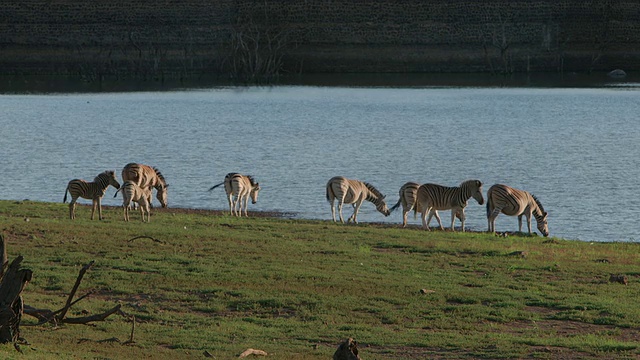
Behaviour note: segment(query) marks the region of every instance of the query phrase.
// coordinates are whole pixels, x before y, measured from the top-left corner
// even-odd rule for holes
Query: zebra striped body
[[[407,223],[407,216],[410,211],[414,209],[417,199],[418,189],[420,185],[414,182],[407,182],[400,188],[399,193],[399,200],[394,206],[390,208],[390,212],[392,212],[402,205],[403,211],[403,227],[406,227]],[[460,219],[459,213],[456,213],[456,216]],[[437,210],[433,210],[434,211],[437,215]],[[417,215],[417,211],[415,214]]]
[[[145,212],[147,215],[147,222],[150,222],[150,206],[149,199],[150,201],[152,192],[151,187],[140,187],[134,181],[126,180],[115,194],[121,191],[123,196],[124,220],[129,222],[129,209],[132,202],[138,203],[140,208],[141,216],[143,223],[145,220]]]
[[[69,211],[70,219],[75,219],[75,208],[76,202],[79,197],[92,200],[92,207],[91,218],[93,221],[96,208],[98,208],[99,219],[102,221],[101,200],[105,193],[108,186],[110,185],[118,189],[121,187],[116,178],[114,171],[106,171],[96,176],[93,182],[88,182],[81,179],[76,179],[69,181],[68,185],[65,192],[63,203],[67,201],[67,191],[72,197],[69,207]]]
[[[416,202],[418,189],[420,185],[414,182],[407,182],[400,188],[399,193],[399,199],[397,203],[389,209],[391,213],[401,205],[403,210],[403,227],[406,227],[407,223],[407,216],[408,212],[414,208]]]
[[[357,223],[357,215],[360,207],[364,200],[370,201],[375,205],[377,210],[387,217],[390,213],[384,200],[385,196],[369,183],[337,176],[330,179],[326,186],[326,199],[330,202],[333,221],[336,222],[334,202],[338,198],[338,210],[340,221],[344,223],[342,212],[343,204],[354,204],[354,213],[347,221]]]
[[[416,206],[414,212],[422,212],[422,221],[423,227],[429,230],[428,225],[434,214],[439,224],[441,229],[444,230],[441,220],[436,210],[451,210],[451,229],[454,230],[454,224],[456,216],[460,218],[462,225],[462,230],[464,233],[465,216],[464,209],[467,205],[467,201],[472,197],[481,205],[485,202],[482,193],[482,183],[478,180],[467,180],[457,187],[447,187],[435,184],[423,184],[418,189]],[[429,217],[427,220],[427,213]]]
[[[168,203],[167,200],[167,192],[168,184],[163,176],[157,168],[135,163],[129,163],[122,169],[122,177],[123,181],[132,181],[140,187],[151,187],[155,188],[157,192],[156,196],[162,207],[166,208]],[[149,204],[151,204],[151,195],[148,200]]]
[[[208,190],[210,191],[222,185],[223,184],[228,198],[230,213],[233,216],[242,216],[242,211],[244,207],[244,215],[248,217],[248,203],[250,198],[252,200],[252,204],[256,204],[259,192],[261,189],[259,183],[256,182],[253,176],[236,173],[228,173],[225,177],[224,182],[215,185]]]
[[[536,197],[528,192],[523,190],[519,190],[502,184],[495,184],[487,191],[487,205],[488,231],[495,232],[495,220],[500,213],[510,216],[518,216],[519,232],[522,232],[522,215],[526,216],[529,235],[531,233],[531,215],[536,219],[538,229],[545,237],[549,235],[547,219],[547,214],[542,205]]]

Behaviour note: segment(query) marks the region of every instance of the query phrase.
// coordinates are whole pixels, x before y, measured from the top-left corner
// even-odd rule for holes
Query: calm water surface
[[[591,241],[640,241],[640,203],[637,190],[640,176],[640,91],[637,87],[576,89],[494,88],[370,88],[285,86],[270,88],[223,88],[191,91],[44,95],[0,95],[1,199],[61,202],[67,182],[75,177],[90,180],[105,169],[120,171],[130,161],[158,166],[170,184],[169,205],[175,207],[226,209],[224,190],[206,191],[209,187],[222,181],[226,173],[236,171],[255,175],[263,187],[258,203],[249,209],[292,212],[299,218],[330,219],[330,208],[324,197],[326,180],[337,175],[366,180],[386,194],[389,205],[396,203],[400,186],[407,181],[431,182],[454,186],[467,179],[476,178],[485,182],[485,192],[493,183],[503,183],[535,193],[549,212],[549,225],[552,236]],[[485,207],[471,201],[467,209],[468,228],[486,230]],[[386,219],[368,202],[361,208],[360,221],[401,222],[400,210]],[[517,218],[500,215],[497,224],[498,231],[517,230]],[[108,189],[104,204],[121,205],[121,198],[113,199],[114,189]],[[345,207],[345,215],[349,216],[351,207]]]

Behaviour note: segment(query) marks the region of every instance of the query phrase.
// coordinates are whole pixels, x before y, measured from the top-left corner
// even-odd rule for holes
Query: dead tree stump
[[[333,360],[361,360],[360,356],[358,355],[357,342],[352,339],[353,338],[349,338],[342,342],[339,346],[333,356]]]
[[[20,265],[23,259],[23,256],[18,256],[9,266],[7,270],[2,277],[0,284],[0,343],[15,342],[19,339],[19,328],[20,322],[23,312],[23,302],[21,294],[25,286],[32,279],[32,271],[27,269],[21,269]],[[4,239],[0,239],[2,243],[4,249]]]

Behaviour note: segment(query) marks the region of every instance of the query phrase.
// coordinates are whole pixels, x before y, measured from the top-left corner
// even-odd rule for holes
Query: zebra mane
[[[543,215],[545,212],[545,211],[542,204],[541,203],[535,195],[531,194],[532,197],[536,203],[540,210]]]
[[[245,176],[249,179],[251,186],[255,186],[256,184],[255,178],[251,175],[247,175]]]
[[[372,193],[379,199],[377,200],[382,200],[384,197],[384,195],[377,189],[372,185],[370,183],[364,182],[363,183],[371,193]]]
[[[107,170],[99,174],[94,178],[94,182],[96,182],[101,179],[104,178],[108,179],[109,178],[114,177],[115,172],[113,171]]]
[[[164,177],[159,170],[155,167],[153,167],[153,169],[157,176],[160,180],[164,186],[168,186],[167,185],[166,181]]]

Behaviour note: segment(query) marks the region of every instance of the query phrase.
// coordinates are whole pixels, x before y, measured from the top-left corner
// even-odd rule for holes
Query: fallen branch
[[[135,237],[130,239],[126,242],[132,242],[137,239],[149,239],[155,242],[163,244],[166,244],[166,242],[149,236],[137,236]]]
[[[38,326],[50,322],[56,325],[64,323],[71,324],[86,324],[97,321],[103,321],[109,316],[115,313],[125,314],[121,310],[121,305],[118,305],[111,309],[103,313],[89,316],[72,318],[67,318],[66,315],[72,306],[95,292],[93,290],[81,296],[75,300],[73,299],[85,274],[93,265],[96,261],[91,261],[82,268],[70,293],[65,304],[61,309],[54,311],[46,309],[37,309],[29,306],[25,306],[25,314],[35,317],[40,321],[34,326]]]
[[[133,344],[135,343],[134,338],[135,325],[136,321],[135,315],[132,315],[132,325],[131,332],[129,340],[128,340],[123,343],[124,345]]]
[[[65,317],[67,312],[71,306],[72,300],[86,272],[95,262],[94,260],[91,261],[81,269],[73,288],[68,297],[65,306],[61,309],[61,313],[56,317],[59,323]]]
[[[65,318],[61,320],[61,322],[71,324],[87,324],[91,322],[99,321],[103,321],[109,316],[115,313],[123,314],[120,310],[121,306],[120,303],[110,310],[103,313],[84,317],[69,318]]]

